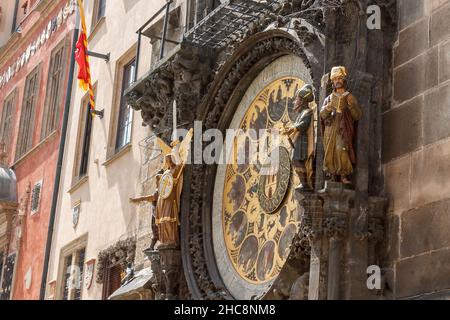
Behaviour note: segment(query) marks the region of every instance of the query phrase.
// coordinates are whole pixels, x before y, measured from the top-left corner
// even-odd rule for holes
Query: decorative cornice
[[[0,87],[5,86],[24,66],[35,53],[64,22],[65,24],[75,10],[76,6],[75,0],[65,0],[63,1],[50,3],[44,2],[48,6],[43,5],[36,7],[45,10],[39,17],[38,22],[34,23],[30,29],[25,30],[26,34],[23,38],[18,33],[14,33],[10,39],[2,48],[0,52],[0,66],[2,66],[0,73]],[[47,21],[53,9],[59,6],[61,6],[61,8],[50,21]],[[17,50],[19,48],[25,43],[29,43],[27,49],[23,49],[16,58]],[[37,28],[43,28],[42,32],[36,36],[35,31],[40,30]],[[10,63],[6,64],[11,58],[16,59]],[[35,14],[39,14],[37,10]]]

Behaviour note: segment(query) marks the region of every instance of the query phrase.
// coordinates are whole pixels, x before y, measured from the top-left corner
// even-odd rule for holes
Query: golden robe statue
[[[180,221],[179,217],[182,186],[183,177],[182,173],[183,167],[182,165],[176,165],[170,154],[166,158],[166,164],[168,168],[161,176],[157,193],[153,196],[157,199],[156,204],[156,214],[155,218],[159,236],[160,246],[178,247],[180,243],[179,230]]]
[[[194,131],[191,129],[181,143],[178,141],[172,143],[171,147],[167,146],[161,139],[156,139],[161,149],[164,160],[163,168],[156,177],[157,186],[157,190],[154,194],[134,199],[130,199],[132,203],[149,202],[154,203],[156,208],[154,217],[155,227],[152,242],[150,249],[153,250],[155,243],[159,241],[158,249],[167,248],[178,248],[180,244],[180,236],[179,232],[180,220],[180,211],[181,195],[183,187],[183,174],[185,166],[187,162]]]
[[[165,247],[179,247],[180,243],[180,236],[179,232],[180,220],[180,211],[181,195],[183,187],[183,172],[187,162],[191,143],[193,136],[193,130],[191,129],[182,142],[177,141],[171,144],[172,149],[159,139],[158,142],[165,157],[165,161],[164,166],[165,170],[158,180],[158,190],[155,196],[156,200],[156,227],[157,225],[160,244],[158,248]]]
[[[362,111],[356,99],[351,93],[347,91],[345,82],[346,82],[347,73],[344,67],[334,67],[331,73],[331,79],[333,83],[334,91],[325,101],[320,114],[324,129],[324,146],[325,150],[324,167],[324,172],[336,181],[339,176],[344,184],[351,184],[348,176],[352,174],[354,170],[354,164],[356,164],[356,155],[354,141],[356,134],[356,122],[360,120],[362,116]]]

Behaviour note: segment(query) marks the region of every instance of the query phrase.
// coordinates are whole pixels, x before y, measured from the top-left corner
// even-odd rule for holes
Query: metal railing
[[[179,44],[179,42],[173,40],[167,39],[168,23],[169,23],[170,9],[171,4],[175,1],[172,0],[167,0],[166,4],[153,15],[144,25],[139,28],[137,32],[138,36],[138,39],[136,51],[136,69],[134,82],[136,82],[138,78],[138,72],[141,48],[142,36],[145,36],[144,31],[150,24],[164,12],[164,18],[162,34],[160,37],[156,35],[152,35],[151,37],[161,40],[161,45],[159,57],[160,59],[164,59],[165,47],[166,42],[174,43],[175,44]]]
[[[160,9],[137,31],[138,39],[136,53],[136,69],[134,82],[138,81],[138,74],[142,37],[144,36],[161,40],[161,46],[159,54],[159,60],[164,58],[166,42],[172,43],[178,45],[182,42],[190,43],[192,45],[200,47],[208,47],[214,49],[220,49],[224,47],[232,40],[236,33],[241,32],[245,29],[252,23],[257,23],[266,13],[271,11],[274,4],[279,4],[281,0],[228,0],[219,4],[208,14],[191,28],[192,0],[186,0],[186,17],[184,33],[181,42],[175,41],[167,38],[168,29],[171,7],[175,0],[167,0],[166,4]],[[162,36],[145,34],[145,29],[160,16],[164,11],[164,18],[162,32]]]

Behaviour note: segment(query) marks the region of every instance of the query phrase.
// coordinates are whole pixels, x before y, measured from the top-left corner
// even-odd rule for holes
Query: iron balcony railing
[[[186,43],[202,48],[207,47],[213,49],[220,50],[229,44],[241,32],[246,30],[253,23],[258,23],[265,15],[273,10],[275,5],[280,4],[281,0],[227,0],[219,5],[189,30],[191,13],[191,0],[186,0],[186,29],[182,39],[178,41],[167,39],[168,28],[171,6],[175,0],[167,0],[166,4],[159,10],[137,31],[138,37],[136,57],[136,70],[134,82],[137,81],[141,48],[142,36],[145,36],[161,40],[161,45],[159,55],[160,60],[164,58],[165,52],[166,42],[177,44]],[[164,14],[163,28],[161,36],[155,35],[149,35],[144,32],[163,12]]]

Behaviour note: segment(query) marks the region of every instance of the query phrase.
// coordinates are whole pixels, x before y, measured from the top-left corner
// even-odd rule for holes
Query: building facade
[[[60,188],[53,191],[60,131],[40,140],[55,122],[48,122],[48,105],[54,105],[52,78],[39,87],[39,69],[47,76],[64,77],[51,67],[61,42],[80,26],[73,14],[62,17],[65,24],[48,24],[61,8],[74,2],[18,1],[14,8],[2,5],[2,12],[16,12],[14,21],[2,14],[1,27],[0,41],[6,43],[0,50],[0,102],[3,106],[0,133],[6,145],[0,168],[0,259],[2,298],[27,299],[44,298],[42,284],[46,300],[217,299],[343,300],[450,299],[449,221],[448,154],[449,126],[450,0],[361,0],[339,1],[317,0],[226,0],[119,1],[93,0],[85,3],[92,76],[96,98],[97,116],[90,115],[88,96],[78,87],[76,79],[68,85],[71,95]],[[280,156],[276,173],[264,174],[265,158],[252,162],[261,150],[253,152],[248,147],[268,137],[251,134],[242,145],[225,135],[230,130],[271,130],[295,124],[297,93],[307,83],[313,87],[315,100],[308,105],[313,114],[306,144],[312,158],[312,191],[296,190],[300,178],[292,170],[295,164],[289,156],[296,147],[285,138],[277,148]],[[340,127],[338,132],[353,131],[353,173],[348,181],[326,174],[329,149],[325,144],[329,118],[321,118],[333,96],[336,65],[347,91],[351,93],[350,107],[359,106],[362,115],[353,128]],[[243,150],[246,163],[218,161]],[[192,163],[170,163],[167,154],[185,155]],[[26,47],[38,36],[39,48],[35,45],[27,59]],[[193,129],[192,144],[189,135],[177,142],[177,134]],[[51,196],[56,196],[54,222],[51,218]],[[48,226],[52,229],[50,246],[45,246]],[[342,98],[331,118],[339,119]],[[28,109],[35,118],[21,116]]]
[[[137,31],[147,20],[163,6],[164,1],[149,1],[142,0],[129,2],[89,1],[85,3],[89,51],[110,56],[108,61],[90,56],[91,73],[96,97],[96,109],[105,111],[103,118],[89,115],[88,95],[80,89],[75,81],[73,85],[73,93],[66,144],[66,151],[62,168],[62,177],[48,271],[46,299],[62,299],[71,300],[82,299],[97,300],[106,299],[119,288],[129,262],[135,262],[135,255],[141,256],[144,263],[142,248],[137,248],[140,237],[148,238],[150,234],[149,224],[141,220],[137,207],[129,201],[141,193],[141,165],[142,145],[151,133],[142,126],[141,115],[130,108],[123,97],[123,92],[135,80]],[[144,49],[140,55],[141,75],[151,64],[152,53],[150,41],[141,43]]]
[[[3,267],[1,289],[1,299],[39,299],[42,279],[45,267],[45,256],[59,150],[62,122],[69,76],[67,65],[72,51],[72,37],[74,26],[74,13],[76,8],[73,1],[14,1],[8,1],[6,6],[2,4],[2,46],[0,50],[0,64],[1,140],[5,147],[6,154],[5,165],[13,169],[17,180],[17,207],[14,214],[10,216],[5,230],[7,241],[1,247]]]
[[[446,224],[449,219],[445,209],[448,192],[445,182],[447,164],[445,148],[447,133],[448,96],[446,92],[448,61],[448,26],[443,22],[449,18],[449,1],[405,1],[245,1],[185,1],[187,23],[182,45],[175,48],[175,52],[137,81],[126,93],[130,104],[142,113],[145,124],[157,130],[168,143],[174,117],[182,128],[200,130],[213,129],[262,128],[292,121],[293,89],[305,83],[314,85],[317,105],[322,108],[326,97],[331,93],[330,72],[334,66],[347,66],[347,87],[359,102],[364,115],[358,124],[353,189],[325,178],[322,169],[324,153],[321,128],[316,131],[315,193],[303,195],[288,190],[275,216],[265,214],[256,182],[264,180],[255,168],[234,168],[221,165],[191,165],[186,168],[180,206],[180,246],[170,248],[160,247],[149,254],[156,278],[151,282],[157,297],[207,299],[377,299],[448,298],[448,270]],[[380,275],[380,286],[370,287],[367,280],[372,269]],[[175,99],[178,110],[175,116],[170,112]]]

